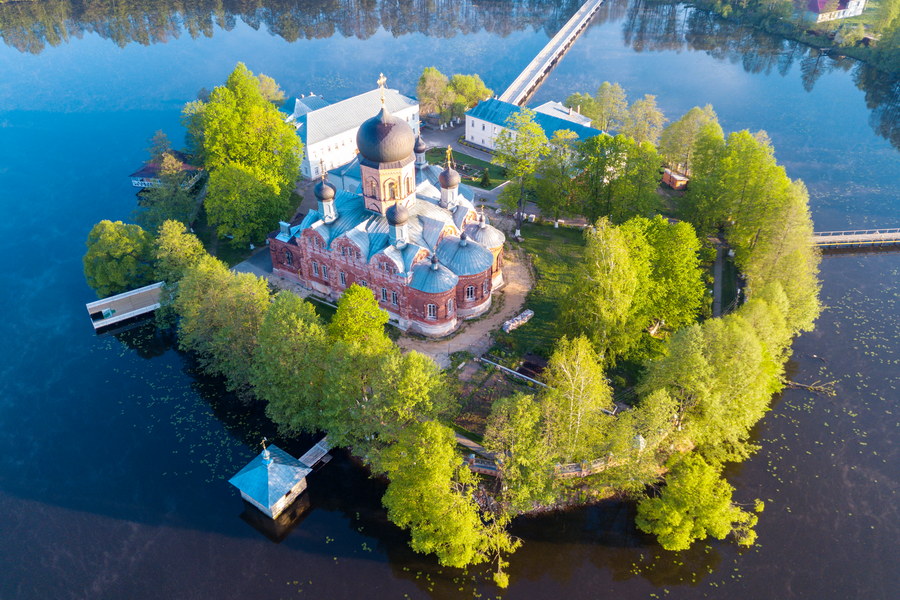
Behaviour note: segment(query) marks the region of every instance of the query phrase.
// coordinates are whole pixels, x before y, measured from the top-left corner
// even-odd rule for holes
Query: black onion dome
[[[380,163],[396,162],[405,159],[413,154],[415,138],[412,128],[403,120],[393,116],[383,107],[379,114],[365,121],[360,127],[357,134],[357,147],[364,158],[370,161]]]
[[[397,226],[407,223],[409,216],[408,210],[403,206],[399,204],[394,204],[388,208],[385,215],[389,224]]]
[[[332,201],[336,194],[336,189],[330,182],[324,181],[319,181],[314,188],[314,194],[318,200],[327,201]]]
[[[421,154],[427,152],[427,146],[421,136],[417,136],[414,151],[417,154]]]
[[[456,187],[461,183],[461,178],[458,172],[449,166],[442,171],[438,177],[441,188],[451,188]]]

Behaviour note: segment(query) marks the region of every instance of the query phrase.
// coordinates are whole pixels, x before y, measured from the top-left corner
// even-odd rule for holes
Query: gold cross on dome
[[[446,152],[446,156],[447,168],[451,168],[453,163],[452,162],[452,148],[449,144]]]
[[[378,78],[377,83],[381,91],[381,102],[383,108],[385,105],[385,85],[387,80],[383,73],[380,73],[379,80]]]

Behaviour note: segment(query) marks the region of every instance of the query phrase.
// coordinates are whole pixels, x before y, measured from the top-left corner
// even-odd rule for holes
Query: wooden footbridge
[[[565,54],[577,38],[585,29],[602,4],[604,0],[587,0],[583,5],[535,57],[507,89],[499,96],[500,100],[523,106],[534,93],[547,75]]]
[[[853,248],[868,249],[881,247],[900,246],[900,228],[890,228],[888,229],[854,230],[844,231],[814,232],[813,237],[814,245],[824,249],[848,249]]]

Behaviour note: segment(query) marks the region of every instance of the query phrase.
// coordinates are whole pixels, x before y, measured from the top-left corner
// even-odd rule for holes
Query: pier
[[[587,0],[582,6],[545,46],[505,91],[499,96],[500,100],[522,106],[529,100],[545,77],[565,54],[577,38],[587,26],[602,4],[604,0]]]
[[[813,233],[813,245],[825,249],[848,249],[853,248],[868,249],[881,247],[900,246],[900,228],[880,229],[819,232]]]
[[[136,317],[151,313],[160,307],[160,301],[162,289],[164,282],[158,282],[147,286],[85,304],[95,331],[117,324]]]

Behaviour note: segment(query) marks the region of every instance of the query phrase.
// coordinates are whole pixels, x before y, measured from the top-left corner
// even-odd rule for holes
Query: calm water
[[[178,108],[201,88],[219,84],[239,60],[276,78],[290,95],[313,91],[335,99],[371,88],[382,70],[394,86],[411,93],[422,66],[434,65],[446,72],[477,72],[500,91],[576,8],[573,2],[350,2],[260,2],[257,10],[239,2],[193,2],[183,21],[157,4],[119,4],[113,16],[90,3],[53,1],[0,8],[0,287],[0,340],[0,565],[1,598],[424,597],[496,596],[479,568],[466,573],[438,567],[430,558],[413,555],[379,506],[382,487],[342,455],[310,479],[312,510],[283,542],[275,545],[240,519],[241,503],[225,481],[254,454],[253,443],[274,429],[222,394],[216,384],[196,375],[190,360],[144,332],[121,338],[93,336],[82,304],[94,297],[83,281],[80,261],[89,227],[102,218],[127,219],[136,203],[126,175],[141,163],[147,138],[160,127],[179,140]],[[712,542],[678,555],[664,552],[633,529],[631,507],[613,503],[516,524],[526,544],[512,559],[509,598],[651,598],[890,598],[898,583],[898,457],[894,442],[898,426],[900,253],[828,257],[822,264],[824,311],[817,330],[796,342],[791,377],[800,382],[837,380],[838,396],[823,398],[789,390],[757,429],[764,450],[729,474],[739,500],[766,499],[757,548],[741,552],[729,543]],[[602,80],[620,81],[634,98],[650,92],[673,119],[694,105],[713,103],[725,129],[766,129],[790,175],[808,182],[817,229],[899,225],[900,165],[896,148],[896,80],[680,9],[639,7],[612,1],[547,81],[534,100],[561,99],[571,91],[593,89]],[[278,440],[292,450],[305,444]]]

